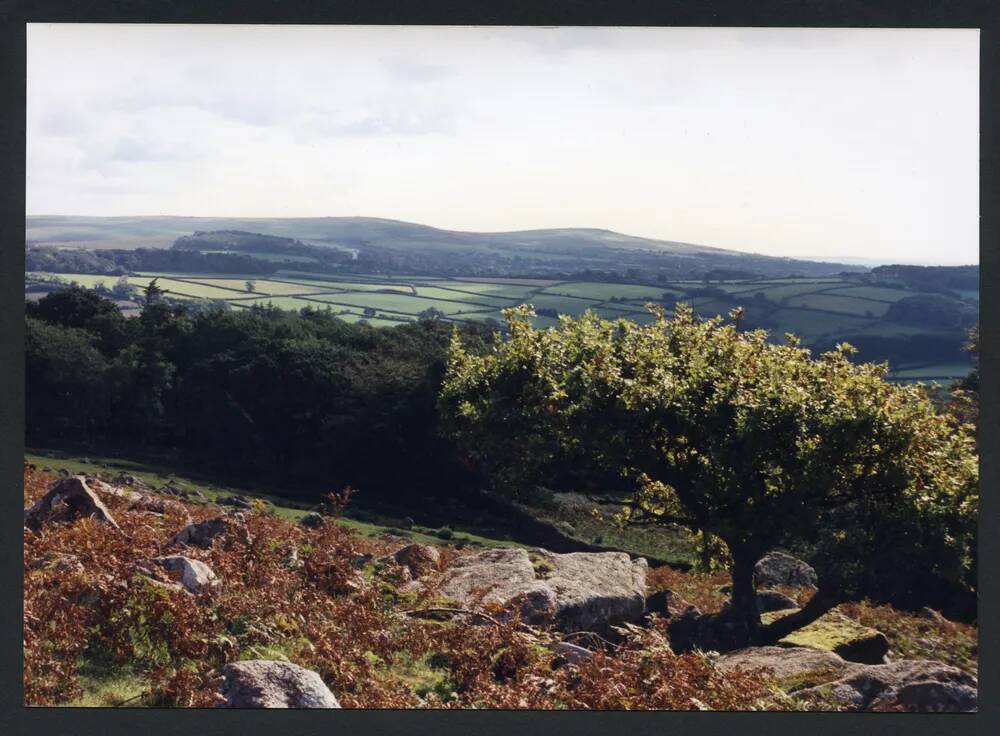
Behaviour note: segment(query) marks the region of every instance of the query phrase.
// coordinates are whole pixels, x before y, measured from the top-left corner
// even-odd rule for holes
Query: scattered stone
[[[882,665],[852,665],[839,680],[796,692],[793,697],[808,701],[817,699],[822,703],[832,703],[851,710],[902,710],[922,712],[975,712],[978,708],[978,684],[975,677],[955,667],[928,660],[905,660]]]
[[[126,473],[120,473],[116,480],[120,483],[131,486],[136,484],[136,478],[130,474]]]
[[[558,642],[551,647],[553,652],[558,655],[557,666],[563,664],[575,664],[589,660],[593,657],[593,652],[581,646],[576,645],[569,642]]]
[[[848,663],[841,657],[831,652],[802,647],[763,646],[746,648],[719,655],[715,661],[715,668],[727,673],[737,669],[766,669],[777,679],[785,679],[812,672],[829,671],[831,680],[836,678],[848,668]]]
[[[220,581],[211,568],[203,562],[183,556],[177,555],[154,559],[153,563],[166,570],[170,577],[180,583],[188,591],[194,593],[219,585]]]
[[[168,546],[179,544],[206,548],[210,546],[215,538],[228,532],[232,524],[230,519],[221,516],[188,525],[169,540]]]
[[[82,476],[73,476],[57,481],[41,499],[31,507],[24,510],[24,526],[38,532],[43,524],[51,522],[67,522],[82,517],[90,517],[107,524],[118,530],[119,526],[98,496],[87,484]]]
[[[402,521],[402,527],[405,529],[412,529],[416,522],[410,517],[405,517]]]
[[[645,613],[656,613],[671,619],[679,618],[691,609],[699,617],[702,612],[674,591],[664,589],[654,593],[646,599]]]
[[[364,568],[373,558],[373,556],[369,554],[354,554],[350,560],[351,565],[356,568]]]
[[[91,489],[101,494],[125,500],[125,501],[134,502],[141,498],[141,494],[131,490],[118,488],[97,478],[86,476],[85,481]]]
[[[315,512],[311,512],[306,514],[301,518],[299,523],[308,528],[313,529],[318,529],[326,525],[326,519],[320,514]]]
[[[954,626],[953,622],[949,621],[942,613],[930,607],[924,606],[917,614],[919,617],[927,619],[937,624],[950,628]]]
[[[288,568],[294,569],[303,565],[299,557],[297,548],[292,543],[285,543],[279,550],[282,554],[282,565]]]
[[[59,554],[54,556],[48,555],[31,560],[28,564],[29,569],[36,570],[46,569],[63,574],[71,574],[82,573],[84,570],[84,566],[77,556],[72,554]]]
[[[405,566],[397,564],[389,564],[381,568],[378,572],[379,577],[383,580],[397,586],[405,585],[411,582],[413,578],[409,568]]]
[[[494,549],[459,558],[446,572],[438,592],[457,601],[466,608],[497,603],[507,609],[519,609],[523,620],[529,623],[553,622],[565,632],[604,630],[611,624],[642,619],[645,606],[645,580],[647,564],[643,557],[633,561],[627,554],[618,552],[557,554],[539,549],[529,551],[522,549]],[[536,567],[545,571],[542,579]]]
[[[68,478],[72,476],[69,470],[65,468],[61,468],[58,470],[58,474],[64,478]]]
[[[224,679],[222,695],[226,702],[226,707],[237,708],[341,708],[340,704],[317,673],[288,662],[264,660],[252,660],[226,664],[221,671]]]
[[[191,593],[182,584],[175,582],[166,582],[158,579],[151,574],[140,573],[137,577],[145,584],[172,593],[181,593],[191,597]]]
[[[834,652],[847,661],[869,664],[882,664],[889,648],[889,643],[884,634],[872,628],[861,625],[833,609],[806,626],[791,633],[779,641],[779,645],[800,646]],[[762,623],[770,623],[795,611],[791,610],[761,614]]]
[[[419,578],[438,570],[440,566],[440,553],[435,547],[419,544],[411,544],[397,551],[393,556],[395,562],[408,568],[413,578]]]
[[[216,499],[216,504],[231,506],[246,510],[253,507],[251,502],[243,496],[235,495],[230,496],[221,496]]]
[[[813,568],[801,560],[783,552],[772,551],[759,560],[755,565],[754,574],[757,586],[763,588],[768,588],[778,585],[784,585],[794,587],[816,586],[818,581],[817,574]]]

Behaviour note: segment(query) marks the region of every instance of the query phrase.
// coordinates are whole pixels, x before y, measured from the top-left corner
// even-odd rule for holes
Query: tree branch
[[[760,628],[757,635],[758,645],[767,645],[774,644],[789,634],[808,625],[836,606],[841,602],[841,596],[831,593],[826,593],[822,590],[818,590],[801,610],[780,618],[767,625]]]

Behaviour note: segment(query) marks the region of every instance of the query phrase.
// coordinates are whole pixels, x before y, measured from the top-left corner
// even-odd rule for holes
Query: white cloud
[[[773,254],[978,262],[978,36],[974,31],[770,29],[603,29],[32,25],[28,27],[28,209],[29,213],[290,216],[372,215],[473,231],[582,225]]]

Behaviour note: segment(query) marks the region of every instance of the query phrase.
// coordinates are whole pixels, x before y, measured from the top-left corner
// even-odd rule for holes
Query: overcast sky
[[[83,25],[31,24],[28,29],[27,204],[28,214],[255,216],[378,216],[455,229],[490,231],[552,227],[588,227],[775,255],[872,258],[895,262],[978,263],[978,32],[957,30],[648,29]]]

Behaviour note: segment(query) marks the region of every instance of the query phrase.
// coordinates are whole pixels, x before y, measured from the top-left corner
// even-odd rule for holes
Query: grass
[[[832,652],[842,647],[847,647],[856,642],[875,635],[876,631],[840,614],[832,610],[808,625],[791,633],[782,639],[781,643],[818,649]],[[761,621],[766,624],[782,618],[794,612],[794,609],[761,614]]]
[[[786,306],[798,306],[804,308],[837,312],[872,318],[885,315],[890,305],[886,302],[840,295],[839,291],[828,293],[815,293],[789,298],[786,302]]]
[[[357,307],[362,308],[371,307],[379,311],[391,312],[410,315],[414,316],[431,307],[438,309],[447,315],[476,310],[488,310],[489,306],[478,306],[460,302],[442,301],[398,294],[369,293],[363,294],[339,293],[341,294],[319,295],[310,298],[320,302]]]
[[[881,631],[889,640],[891,650],[902,658],[938,660],[976,674],[978,667],[978,628],[971,625],[930,618],[898,610],[886,605],[874,605],[867,602],[842,604],[839,608],[843,614],[861,624]]]
[[[445,280],[429,282],[429,286],[441,287],[486,295],[492,295],[514,299],[520,299],[536,292],[540,287],[535,285],[488,282],[476,282],[475,281],[457,280]]]
[[[918,292],[906,290],[872,286],[851,286],[837,291],[843,295],[890,302],[894,302],[907,297],[913,296],[918,294]]]
[[[620,527],[613,518],[621,510],[621,505],[610,500],[597,501],[581,494],[569,493],[551,493],[551,495],[529,499],[522,507],[538,519],[552,523],[566,536],[587,544],[612,549],[621,549],[652,558],[685,565],[691,564],[694,560],[694,550],[686,538],[678,529],[671,527]]]
[[[79,668],[79,680],[83,693],[77,698],[62,704],[63,707],[118,707],[124,705],[133,707],[147,704],[142,696],[149,691],[150,684],[147,678],[132,668],[86,661]]]
[[[92,455],[88,456],[68,455],[53,450],[33,449],[24,454],[25,462],[32,463],[39,468],[65,469],[73,474],[128,473],[156,488],[171,484],[183,489],[201,492],[208,501],[214,502],[218,497],[236,494],[263,501],[280,517],[296,521],[314,508],[316,504],[287,498],[280,495],[280,489],[247,488],[221,484],[194,471],[172,470],[160,465],[125,459]],[[445,542],[436,535],[437,528],[405,524],[399,519],[365,509],[356,509],[352,512],[364,518],[340,517],[336,522],[364,536],[373,537],[388,533],[399,535],[421,543],[440,545]],[[488,536],[474,530],[456,529],[448,543],[488,547],[508,546],[526,546],[514,540]]]
[[[646,299],[656,301],[660,299],[665,291],[671,291],[665,287],[647,286],[623,284],[603,283],[575,282],[571,283],[563,283],[545,288],[542,294],[563,295],[582,297],[602,301],[608,300],[614,297],[624,297],[628,299]]]
[[[233,278],[215,279],[199,278],[196,283],[206,285],[234,289],[247,295],[255,293],[270,295],[291,295],[305,293],[313,293],[319,289],[310,286],[288,283],[266,279],[237,279]],[[248,280],[255,282],[255,292],[248,292],[245,287]],[[233,297],[238,296],[234,292]]]

